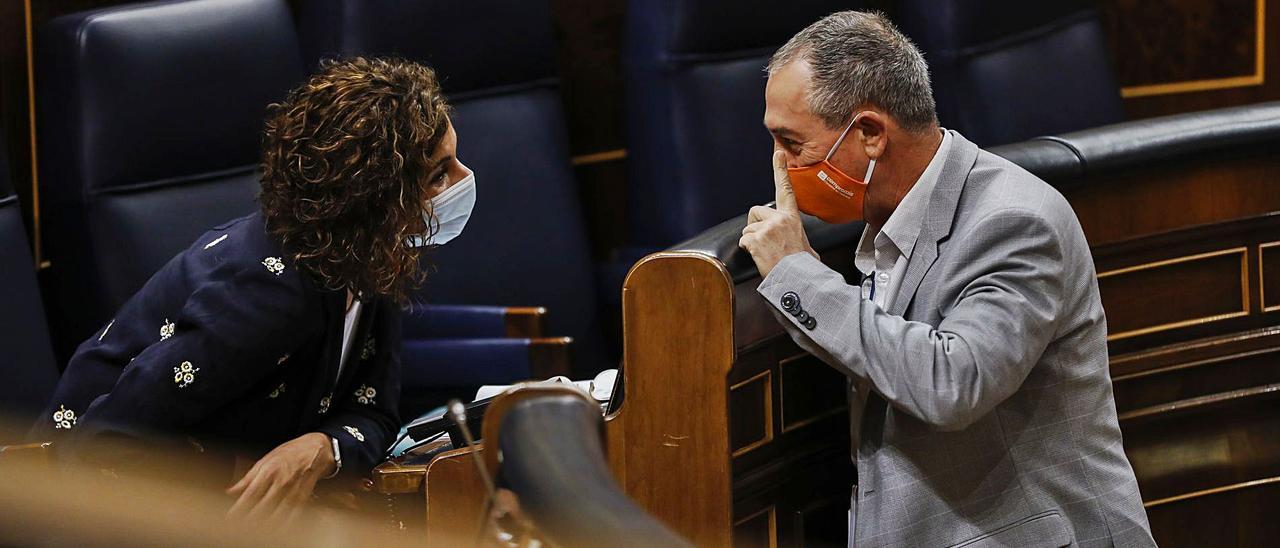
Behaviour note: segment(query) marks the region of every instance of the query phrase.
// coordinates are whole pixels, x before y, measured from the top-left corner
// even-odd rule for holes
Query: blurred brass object
[[[144,461],[134,466],[112,467],[68,464],[51,456],[57,447],[47,443],[0,446],[0,546],[154,545],[159,546],[394,546],[421,545],[421,538],[410,537],[391,527],[380,513],[354,510],[361,493],[342,492],[346,483],[321,482],[313,502],[302,508],[294,519],[263,522],[228,521],[224,516],[234,499],[222,491],[230,485],[229,468],[214,467],[191,451],[146,452]],[[441,538],[442,545],[454,545],[472,540]]]
[[[352,546],[357,545],[404,546],[411,541],[371,518],[310,504],[293,522],[230,522],[224,516],[231,498],[222,493],[144,477],[111,475],[90,467],[53,470],[48,466],[25,459],[12,459],[0,454],[0,467],[4,477],[0,490],[0,545],[117,545],[226,546],[270,545],[275,546]]]

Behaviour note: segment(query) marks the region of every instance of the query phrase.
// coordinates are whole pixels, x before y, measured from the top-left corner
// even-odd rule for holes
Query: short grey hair
[[[918,48],[880,12],[842,11],[826,16],[796,34],[772,56],[766,70],[770,76],[792,61],[799,59],[808,63],[812,76],[808,92],[809,109],[829,127],[838,128],[848,123],[859,105],[870,104],[885,110],[907,131],[920,132],[937,125],[935,101],[932,94],[927,63]]]

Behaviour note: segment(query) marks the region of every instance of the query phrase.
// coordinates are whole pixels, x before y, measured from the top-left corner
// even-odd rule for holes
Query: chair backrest
[[[982,147],[1014,142],[1033,137],[1083,129],[1124,120],[1123,104],[1108,53],[1108,48],[1094,0],[1056,0],[1029,2],[1018,0],[902,0],[896,4],[895,22],[921,47],[929,64],[940,120],[944,126],[957,130]]]
[[[259,143],[266,106],[280,98],[306,74],[286,0],[193,0],[136,4],[72,14],[52,20],[39,30],[37,71],[40,167],[47,250],[51,262],[49,286],[58,350],[64,354],[95,329],[169,259],[210,226],[253,211],[258,182]]]
[[[628,219],[631,243],[643,246],[668,246],[773,198],[770,164],[771,138],[763,127],[765,68],[770,56],[795,33],[826,14],[843,9],[857,9],[862,2],[826,0],[796,0],[783,6],[764,0],[631,0],[628,5],[624,59],[628,142]]]
[[[546,0],[445,2],[406,2],[391,0],[314,0],[299,4],[299,26],[309,61],[315,67],[321,58],[354,55],[394,55],[431,65],[439,75],[454,111],[451,117],[459,138],[459,158],[476,172],[479,198],[464,234],[427,256],[435,266],[420,297],[431,303],[547,307],[549,334],[575,338],[574,375],[591,375],[606,367],[597,318],[597,293],[585,223],[570,163],[566,128],[556,74],[556,51],[549,4]]]
[[[5,303],[0,308],[0,380],[10,387],[0,398],[0,444],[15,442],[22,433],[11,430],[30,425],[50,397],[57,382],[57,372],[45,320],[45,315],[37,285],[35,269],[17,200],[10,183],[3,138],[0,138],[0,302]]]

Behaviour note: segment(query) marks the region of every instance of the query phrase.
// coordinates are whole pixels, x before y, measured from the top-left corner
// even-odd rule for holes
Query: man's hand
[[[331,474],[336,466],[333,457],[331,441],[326,434],[312,432],[296,438],[278,446],[258,461],[254,465],[238,483],[228,489],[226,493],[239,497],[227,514],[229,518],[277,521],[291,519],[293,515],[310,497],[318,480]]]
[[[763,206],[755,206],[750,209],[747,224],[743,231],[739,245],[751,254],[763,279],[785,256],[800,252],[807,252],[817,257],[805,234],[787,170],[783,150],[774,150],[773,163],[775,186],[775,209]]]

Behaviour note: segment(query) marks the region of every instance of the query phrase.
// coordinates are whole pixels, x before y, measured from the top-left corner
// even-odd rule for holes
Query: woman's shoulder
[[[314,290],[307,277],[298,272],[279,244],[268,232],[261,212],[255,213],[227,221],[205,232],[183,253],[186,273],[189,278],[203,278],[215,280],[225,280],[230,279],[271,281],[273,285],[285,285],[304,290]]]

